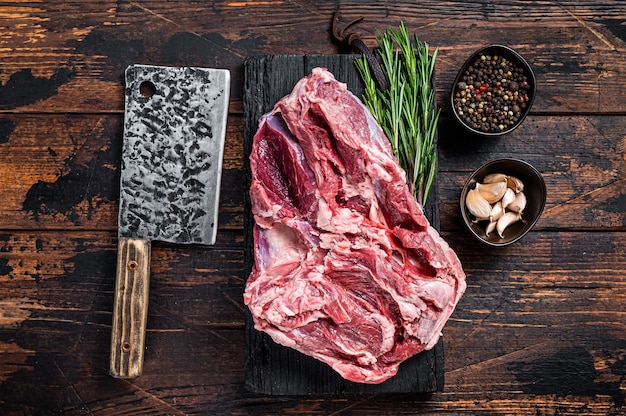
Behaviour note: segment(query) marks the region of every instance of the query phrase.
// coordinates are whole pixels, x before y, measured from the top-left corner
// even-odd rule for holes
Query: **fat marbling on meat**
[[[277,102],[273,110],[262,117],[253,140],[250,163],[252,177],[250,196],[255,223],[253,232],[255,264],[245,286],[244,302],[250,309],[256,328],[269,334],[274,341],[326,362],[345,379],[356,382],[377,384],[395,375],[401,362],[437,343],[442,329],[465,290],[465,275],[458,257],[430,224],[407,186],[405,174],[393,154],[389,141],[363,103],[326,69],[316,67],[310,75],[300,80],[289,95]]]

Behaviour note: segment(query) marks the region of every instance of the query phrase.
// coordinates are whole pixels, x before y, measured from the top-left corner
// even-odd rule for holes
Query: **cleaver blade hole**
[[[156,88],[154,84],[152,82],[148,81],[142,81],[139,87],[140,94],[145,97],[148,98],[152,97],[156,92]]]

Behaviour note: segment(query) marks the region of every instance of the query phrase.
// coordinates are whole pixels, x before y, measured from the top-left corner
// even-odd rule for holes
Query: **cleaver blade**
[[[117,378],[133,378],[142,374],[147,315],[151,249],[151,241],[160,241],[181,244],[214,244],[216,239],[223,154],[230,89],[230,72],[226,69],[132,65],[125,71],[125,107],[118,228],[118,249],[110,357],[110,374]]]

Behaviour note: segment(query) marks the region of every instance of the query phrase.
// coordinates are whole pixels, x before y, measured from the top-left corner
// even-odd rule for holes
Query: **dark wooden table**
[[[320,397],[273,397],[249,393],[244,386],[243,223],[243,63],[247,57],[266,54],[338,54],[328,30],[337,1],[73,1],[57,0],[42,2],[2,2],[0,10],[0,415],[216,414],[424,414],[617,415],[626,413],[626,158],[626,6],[618,1],[503,2],[449,1],[343,2],[341,24],[363,15],[366,19],[354,28],[372,46],[376,30],[397,25],[401,20],[424,41],[440,48],[437,64],[437,102],[443,110],[439,133],[439,196],[442,235],[458,253],[468,275],[468,289],[444,331],[445,381],[444,391],[427,395],[397,394]],[[123,70],[131,63],[229,68],[232,82],[217,244],[213,247],[154,244],[144,375],[134,380],[116,380],[107,375],[117,236],[116,232],[123,111]],[[490,43],[507,44],[522,54],[536,70],[539,91],[531,114],[517,131],[499,139],[478,140],[463,132],[449,116],[448,96],[457,69],[473,50]],[[520,242],[498,251],[477,244],[462,226],[458,206],[459,190],[470,172],[487,160],[505,156],[519,157],[533,164],[545,177],[548,189],[547,208],[534,230]]]

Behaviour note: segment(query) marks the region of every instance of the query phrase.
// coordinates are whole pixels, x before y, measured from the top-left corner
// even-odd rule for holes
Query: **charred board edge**
[[[381,384],[371,385],[346,381],[326,364],[292,349],[277,344],[266,334],[255,330],[251,315],[246,313],[246,336],[245,381],[246,387],[250,392],[272,395],[325,395],[387,393],[429,393],[443,390],[444,376],[443,339],[431,350],[422,352],[406,361],[401,365],[397,375]],[[257,129],[259,118],[272,109],[276,102],[291,91],[299,79],[309,74],[314,67],[326,67],[339,81],[347,83],[349,90],[360,98],[363,90],[362,82],[353,62],[358,55],[266,55],[248,58],[244,65],[245,78],[244,91],[244,172],[246,194],[244,200],[244,274],[248,277],[254,263],[253,230],[254,220],[252,216],[248,191],[251,180],[249,161],[253,137]],[[439,230],[439,216],[437,179],[423,210],[433,226]]]

